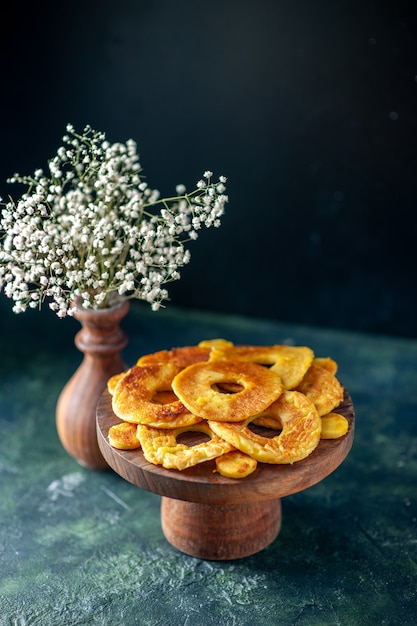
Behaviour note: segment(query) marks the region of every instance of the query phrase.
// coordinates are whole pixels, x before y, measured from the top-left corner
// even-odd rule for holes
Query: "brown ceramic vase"
[[[125,300],[109,308],[98,310],[79,308],[74,316],[80,322],[82,327],[75,337],[75,345],[84,355],[82,363],[64,388],[58,400],[56,411],[56,425],[59,438],[65,450],[82,465],[95,470],[110,469],[98,448],[96,428],[96,411],[97,403],[110,377],[126,369],[120,353],[129,341],[120,327],[120,322],[129,312],[129,302]]]

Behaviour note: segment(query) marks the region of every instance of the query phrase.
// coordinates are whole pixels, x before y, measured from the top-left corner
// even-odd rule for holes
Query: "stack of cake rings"
[[[256,470],[258,463],[289,464],[302,461],[314,451],[321,439],[343,437],[348,429],[348,420],[336,411],[343,399],[344,389],[336,376],[338,364],[330,357],[316,358],[312,349],[305,346],[274,345],[270,346],[236,345],[225,339],[202,340],[198,345],[173,348],[141,356],[132,368],[113,377],[108,381],[108,390],[112,397],[112,411],[122,421],[109,429],[109,444],[121,450],[141,449],[147,462],[169,469],[183,470],[214,459],[218,473],[231,478],[244,478]],[[199,432],[204,440],[188,445],[180,441],[182,435],[189,432]]]

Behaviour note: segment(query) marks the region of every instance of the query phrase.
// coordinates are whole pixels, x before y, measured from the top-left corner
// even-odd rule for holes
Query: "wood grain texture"
[[[278,499],[305,489],[321,481],[338,467],[346,457],[352,446],[354,435],[354,408],[349,393],[345,391],[344,400],[338,410],[349,420],[349,429],[347,435],[335,440],[322,440],[314,452],[304,460],[290,465],[272,465],[259,463],[256,472],[243,479],[232,479],[224,477],[215,471],[215,461],[209,461],[183,471],[165,469],[147,462],[140,449],[127,451],[118,450],[111,447],[108,441],[108,431],[111,426],[121,422],[112,411],[110,394],[106,391],[101,395],[97,408],[97,436],[100,449],[110,467],[128,481],[145,490],[167,497],[190,502],[210,504],[239,504]],[[193,436],[190,432],[190,442]]]
[[[162,529],[167,540],[180,551],[198,558],[210,560],[229,560],[247,557],[260,551],[272,543],[279,533],[281,526],[281,499],[241,504],[220,504],[216,505],[190,502],[164,497],[162,497],[161,516]]]

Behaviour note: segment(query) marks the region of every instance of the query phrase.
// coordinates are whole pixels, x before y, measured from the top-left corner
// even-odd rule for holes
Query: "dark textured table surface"
[[[241,560],[220,562],[204,561],[180,553],[166,541],[160,526],[160,497],[129,484],[112,471],[96,472],[81,467],[63,450],[55,430],[55,405],[60,391],[82,359],[72,341],[79,324],[74,320],[58,320],[48,311],[18,315],[2,311],[0,379],[0,626],[147,625],[273,626],[282,625],[306,626],[413,625],[417,624],[417,341],[359,334],[174,309],[155,313],[135,303],[123,326],[130,339],[123,358],[130,365],[140,354],[178,345],[194,344],[204,338],[224,337],[238,343],[268,344],[288,342],[312,346],[317,356],[331,356],[339,362],[339,378],[351,394],[356,410],[356,432],[353,447],[345,462],[320,484],[283,499],[283,527],[277,539],[262,552]]]

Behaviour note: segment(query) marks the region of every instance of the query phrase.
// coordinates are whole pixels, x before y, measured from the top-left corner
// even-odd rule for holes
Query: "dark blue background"
[[[70,3],[10,2],[2,9],[1,38],[0,196],[16,191],[4,181],[15,171],[28,174],[54,156],[68,121],[81,130],[86,123],[106,132],[110,141],[138,140],[142,166],[150,185],[170,194],[179,181],[191,188],[206,168],[227,176],[230,201],[221,229],[206,231],[192,247],[192,261],[170,290],[173,304],[312,324],[417,337],[416,241],[417,51],[413,3],[335,0],[213,0],[206,2],[187,0],[76,0]],[[10,302],[0,295],[1,310],[10,310]]]

